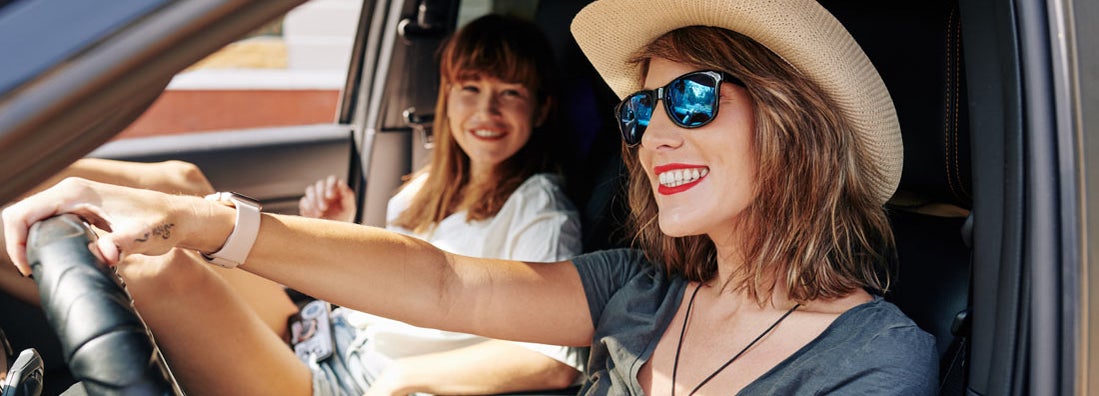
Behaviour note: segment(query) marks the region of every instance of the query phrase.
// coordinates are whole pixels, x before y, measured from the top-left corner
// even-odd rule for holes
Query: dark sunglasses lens
[[[665,95],[666,104],[669,114],[678,125],[688,128],[698,127],[704,125],[712,120],[715,114],[718,92],[716,78],[705,74],[688,75],[675,80],[669,85]]]
[[[653,107],[653,102],[650,94],[644,93],[636,93],[626,98],[621,104],[617,115],[621,132],[626,143],[630,145],[634,145],[639,143],[644,132],[648,125],[652,115]]]

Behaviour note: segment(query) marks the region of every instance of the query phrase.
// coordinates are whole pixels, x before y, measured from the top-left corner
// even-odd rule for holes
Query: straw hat
[[[866,55],[842,25],[825,9],[814,0],[598,0],[582,9],[573,20],[571,30],[582,50],[606,82],[620,98],[642,89],[638,67],[627,62],[637,51],[665,33],[682,27],[699,25],[724,28],[748,36],[771,50],[819,85],[837,105],[854,129],[863,149],[874,159],[882,177],[872,181],[875,195],[883,204],[892,196],[900,179],[903,157],[903,149],[899,125],[893,103],[882,80]]]

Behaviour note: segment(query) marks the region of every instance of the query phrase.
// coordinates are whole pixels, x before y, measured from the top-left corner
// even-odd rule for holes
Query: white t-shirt
[[[391,230],[418,237],[446,251],[466,256],[507,259],[534,262],[556,262],[570,259],[581,252],[580,225],[578,214],[559,187],[555,175],[539,174],[526,179],[509,197],[496,216],[485,220],[466,222],[466,212],[455,213],[442,220],[434,229],[425,234],[417,234],[401,227],[387,226]],[[353,326],[360,329],[358,338],[379,353],[393,359],[456,349],[487,341],[485,337],[418,327],[356,311],[344,309],[343,316]],[[516,344],[544,354],[583,372],[587,361],[587,348],[576,348],[526,343]],[[426,175],[421,175],[390,199],[387,208],[387,223],[391,223],[398,215],[409,207],[411,199],[426,181]]]

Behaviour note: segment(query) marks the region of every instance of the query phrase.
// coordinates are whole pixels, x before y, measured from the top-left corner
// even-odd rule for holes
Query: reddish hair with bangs
[[[537,173],[559,171],[547,131],[554,130],[557,72],[550,44],[538,26],[529,21],[514,17],[491,14],[473,20],[448,39],[439,52],[440,78],[433,128],[436,141],[430,164],[412,175],[409,180],[422,173],[429,175],[424,185],[413,198],[409,207],[394,220],[393,224],[418,233],[426,232],[443,219],[457,212],[458,208],[467,208],[467,221],[485,220],[496,215],[513,191],[529,177]],[[496,182],[475,190],[469,186],[470,160],[451,134],[446,104],[450,85],[488,77],[511,83],[519,83],[532,92],[536,101],[536,115],[545,114],[546,121],[535,127],[528,142],[513,156],[499,165],[494,174]]]

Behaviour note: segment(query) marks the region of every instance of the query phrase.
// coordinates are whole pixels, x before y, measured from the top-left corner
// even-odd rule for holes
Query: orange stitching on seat
[[[953,133],[954,124],[951,123],[953,117],[952,112],[952,101],[951,88],[954,84],[955,76],[951,71],[952,59],[953,52],[951,47],[952,43],[951,37],[954,18],[954,13],[952,9],[948,15],[947,27],[945,34],[946,59],[944,61],[944,78],[946,79],[944,90],[944,139],[943,143],[944,155],[944,167],[946,171],[946,178],[951,192],[956,196],[958,195],[954,184],[953,174],[951,171],[950,157],[952,153],[951,146],[951,137]]]
[[[954,147],[955,154],[954,159],[955,164],[954,169],[959,189],[962,194],[961,198],[964,200],[970,200],[971,196],[965,185],[964,180],[961,175],[961,168],[959,162],[958,147],[959,130],[958,127],[960,95],[958,94],[961,85],[959,81],[961,67],[960,48],[961,44],[960,39],[961,34],[960,29],[960,23],[957,23],[957,19],[954,19],[954,36],[955,44],[953,48],[954,52],[954,60],[955,64],[953,69],[955,94],[953,98],[954,111],[953,115]],[[951,16],[956,18],[954,9],[951,9]]]

